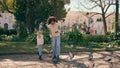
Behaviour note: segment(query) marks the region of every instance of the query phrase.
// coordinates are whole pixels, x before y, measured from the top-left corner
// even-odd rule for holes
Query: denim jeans
[[[39,45],[38,50],[39,57],[41,54],[42,56],[42,45]]]
[[[54,36],[56,37],[52,37],[52,45],[53,55],[55,56],[60,55],[60,36]]]

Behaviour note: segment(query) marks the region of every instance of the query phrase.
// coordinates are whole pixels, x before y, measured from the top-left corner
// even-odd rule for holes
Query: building
[[[10,13],[6,12],[2,13],[1,11],[0,16],[0,28],[10,29],[14,29],[15,19],[14,15]]]
[[[64,25],[67,26],[72,27],[72,25],[77,24],[79,29],[80,28],[81,28],[84,23],[86,26],[94,29],[94,34],[103,34],[104,30],[104,24],[103,26],[102,16],[99,14],[94,13],[96,12],[92,12],[86,13],[88,12],[73,11],[69,11],[66,16]],[[115,32],[115,17],[114,13],[112,14],[108,17],[106,18],[107,26],[107,31],[111,33],[114,32]]]

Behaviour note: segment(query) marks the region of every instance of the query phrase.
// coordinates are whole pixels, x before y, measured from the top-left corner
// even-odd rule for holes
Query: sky
[[[85,6],[91,8],[93,5],[94,7],[94,4],[89,2],[87,1],[89,0],[71,0],[70,4],[66,4],[65,7],[67,11],[70,7],[70,11],[79,11],[92,12],[97,12],[101,13],[101,9],[98,7],[95,8],[91,10],[88,10],[82,6]],[[115,11],[115,5],[113,5],[108,9],[108,13]]]

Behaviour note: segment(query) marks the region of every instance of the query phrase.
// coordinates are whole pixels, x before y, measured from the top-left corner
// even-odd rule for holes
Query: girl
[[[36,32],[37,32],[37,48],[38,48],[38,56],[39,56],[39,60],[42,60],[42,46],[43,46],[44,40],[43,40],[43,33],[42,33],[41,29],[38,30],[36,29]],[[40,28],[40,27],[39,27]]]

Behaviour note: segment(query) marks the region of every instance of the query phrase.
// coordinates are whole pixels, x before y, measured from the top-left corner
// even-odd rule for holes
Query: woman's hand
[[[57,33],[58,33],[58,31],[54,32]]]

